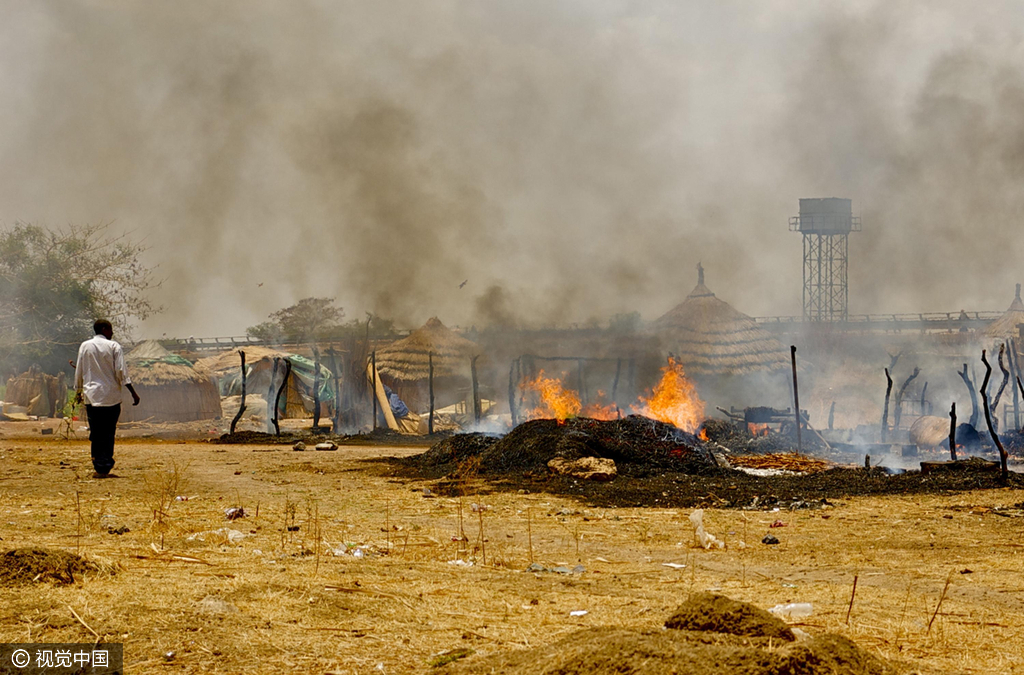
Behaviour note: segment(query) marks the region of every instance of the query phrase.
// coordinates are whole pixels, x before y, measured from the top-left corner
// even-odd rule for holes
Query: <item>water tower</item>
[[[861,229],[860,218],[852,215],[852,203],[850,199],[836,198],[799,199],[799,215],[790,218],[790,231],[800,232],[803,236],[803,321],[823,322],[844,321],[848,319],[848,234]]]

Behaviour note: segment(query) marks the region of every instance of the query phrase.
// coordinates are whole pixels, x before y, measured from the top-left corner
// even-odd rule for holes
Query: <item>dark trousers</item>
[[[87,418],[90,430],[91,452],[94,469],[97,473],[105,474],[110,472],[115,464],[113,457],[116,427],[121,411],[121,404],[111,406],[98,406],[86,405]]]

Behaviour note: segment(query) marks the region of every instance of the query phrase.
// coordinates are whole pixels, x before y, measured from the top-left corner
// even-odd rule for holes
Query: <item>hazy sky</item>
[[[164,284],[155,294],[166,311],[142,325],[140,335],[237,335],[275,310],[308,295],[333,296],[352,318],[370,309],[412,326],[435,314],[450,324],[583,322],[635,310],[651,320],[678,303],[695,284],[695,263],[703,261],[711,290],[751,315],[800,313],[800,237],[786,229],[801,196],[851,197],[865,229],[851,237],[850,310],[886,312],[1005,308],[1022,276],[1024,193],[1024,4],[1017,2],[627,1],[588,0],[301,2],[0,1],[0,32],[0,227],[20,221],[51,225],[108,221],[146,241]]]

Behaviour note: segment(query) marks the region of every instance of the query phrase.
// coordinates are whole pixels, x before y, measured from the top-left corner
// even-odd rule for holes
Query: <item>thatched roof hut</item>
[[[129,372],[132,382],[141,399],[139,406],[123,405],[120,421],[184,422],[221,417],[220,395],[210,372],[203,368],[194,366],[191,362],[166,350],[157,341],[146,341],[136,346],[126,357]]]
[[[1000,318],[996,320],[986,328],[985,333],[987,336],[999,338],[1017,337],[1019,333],[1018,325],[1024,323],[1024,303],[1021,298],[1021,284],[1017,284],[1015,298],[1009,307]]]
[[[310,418],[314,409],[313,393],[314,377],[314,362],[305,357],[265,347],[248,346],[241,350],[246,353],[246,384],[248,393],[269,397],[271,383],[274,373],[274,358],[286,360],[292,365],[287,386],[281,397],[279,418]],[[221,394],[225,396],[237,396],[241,394],[241,378],[239,349],[232,349],[197,361],[197,365],[210,371],[215,377]],[[322,416],[329,416],[334,401],[333,374],[321,362],[319,384]],[[284,371],[281,367],[274,382],[276,387],[280,386]]]
[[[470,360],[481,352],[479,345],[449,330],[438,318],[432,317],[424,325],[407,336],[376,352],[376,365],[382,380],[414,411],[423,412],[429,408],[427,387],[429,372],[429,362],[432,357],[434,373],[435,405],[440,408],[462,399],[469,384]]]
[[[786,369],[788,362],[788,352],[776,338],[756,324],[754,320],[718,298],[704,285],[704,269],[698,264],[698,283],[684,301],[654,322],[655,329],[665,338],[670,350],[680,359],[688,375],[730,375]]]
[[[52,417],[63,410],[67,399],[67,384],[65,374],[62,372],[55,376],[41,372],[38,366],[32,366],[28,371],[15,377],[11,377],[7,382],[4,397],[7,405],[26,408],[25,414]]]

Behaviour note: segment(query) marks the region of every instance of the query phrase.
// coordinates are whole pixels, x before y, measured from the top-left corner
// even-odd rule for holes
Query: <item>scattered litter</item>
[[[487,505],[483,504],[471,503],[471,509],[473,513],[477,513],[484,512],[490,509],[491,507]]]
[[[813,613],[813,605],[810,603],[791,603],[777,605],[767,610],[771,613],[781,618],[788,619],[800,619],[808,617]]]
[[[287,526],[287,528],[286,528],[288,532],[296,532],[300,530],[300,526],[296,525],[291,525],[293,526]]]
[[[475,565],[472,561],[466,561],[461,559],[449,560],[448,563],[450,565],[452,565],[468,567]]]
[[[130,532],[130,529],[126,526],[123,525],[116,528],[112,527],[108,527],[107,532],[113,535],[122,535]]]
[[[781,586],[785,588],[797,588],[798,586],[797,584],[787,583],[782,583]]]
[[[678,563],[669,562],[667,563],[662,563],[662,566],[668,567],[674,569],[683,569],[687,565]]]
[[[332,441],[327,441],[315,445],[315,450],[320,451],[334,451],[338,449],[337,444]]]
[[[784,522],[780,520],[776,520],[770,524],[770,527],[773,528],[787,527],[787,523]]]
[[[973,573],[973,570],[965,568],[966,569],[961,570],[960,573],[960,574],[964,575]]]
[[[770,545],[776,545],[780,543],[780,540],[776,537],[774,535],[768,534],[761,540],[763,544]]]
[[[532,563],[526,568],[525,572],[548,573],[554,573],[566,575],[577,574],[581,574],[585,572],[585,567],[582,565],[577,565],[571,569],[566,565],[560,565],[549,568],[543,566],[536,563]]]
[[[305,451],[306,449],[306,444],[301,441],[297,441],[292,447],[293,451]]]
[[[232,507],[225,510],[225,515],[228,520],[234,520],[247,517],[248,515],[242,507]]]
[[[725,543],[705,531],[703,520],[703,509],[698,509],[691,513],[689,518],[694,528],[696,546],[702,547],[706,549],[717,548],[721,549],[725,547]]]
[[[430,489],[431,488],[423,488],[423,496],[426,498],[434,498],[435,496]]]
[[[357,548],[352,552],[352,556],[356,558],[362,558],[366,556],[366,552],[361,548]]]
[[[163,654],[164,661],[173,661],[176,657],[177,656],[175,651],[170,651]]]
[[[573,610],[575,611],[570,611],[569,615],[572,617],[580,617],[584,616],[588,614],[588,610]]]

